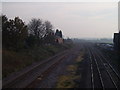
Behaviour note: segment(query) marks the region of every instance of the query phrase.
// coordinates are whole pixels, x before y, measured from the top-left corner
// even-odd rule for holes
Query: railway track
[[[114,89],[119,90],[120,88],[120,77],[119,75],[112,66],[102,54],[103,53],[99,53],[101,52],[95,48],[91,47],[93,48],[89,47],[88,52],[89,50],[89,54],[91,65],[91,84],[92,84],[91,86],[93,89],[98,88],[102,88],[103,90],[107,88],[116,88]]]
[[[103,79],[102,78],[100,69],[97,61],[92,51],[89,49],[89,53],[91,66],[91,85],[92,83],[91,87],[92,85],[93,90],[96,88],[100,88],[104,89]]]
[[[12,78],[8,77],[11,79],[6,80],[8,79],[4,79],[3,82],[3,88],[2,86],[3,90],[5,88],[35,88],[36,84],[37,82],[38,84],[38,80],[40,82],[41,80],[47,76],[47,74],[49,74],[52,70],[54,68],[59,64],[59,62],[66,58],[70,53],[72,50],[71,51],[69,50],[65,51],[64,52],[54,56],[38,64],[33,66],[33,67],[29,69],[24,72],[20,73],[17,75],[14,76],[16,77],[10,77]]]
[[[118,73],[109,62],[103,55],[100,51],[96,50],[98,54],[99,52],[99,55],[98,56],[102,63],[103,63],[104,67],[106,70],[115,88],[118,90],[120,89],[120,75]]]
[[[6,88],[36,88],[36,86],[42,82],[58,65],[62,60],[66,60],[65,59],[73,54],[77,55],[76,54],[75,51],[78,51],[77,54],[79,51],[78,48],[73,48],[75,49],[68,50],[58,54],[37,64],[34,65],[23,72],[20,72],[15,75],[15,77],[10,77],[3,80],[3,89]],[[109,88],[116,88],[114,89],[119,90],[120,88],[120,77],[118,73],[117,72],[107,60],[101,52],[90,44],[90,45],[85,46],[87,45],[78,46],[76,47],[80,47],[84,48],[83,51],[88,51],[90,63],[90,69],[91,75],[89,75],[91,79],[91,87],[93,90],[97,88],[100,88],[104,90],[104,89]]]

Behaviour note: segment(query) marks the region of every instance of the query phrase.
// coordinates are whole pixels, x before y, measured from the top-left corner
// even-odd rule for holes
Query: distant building
[[[63,43],[63,39],[59,37],[56,37],[55,42],[60,43],[58,44],[62,44]]]
[[[120,32],[118,33],[114,33],[114,40],[113,38],[114,45],[114,49],[119,52],[120,52]]]
[[[62,32],[63,31],[59,31],[57,28],[55,35],[55,42],[60,43],[58,44],[62,44],[63,43]]]
[[[119,33],[114,33],[114,41],[113,39],[114,45],[114,49],[118,52],[120,53],[120,0],[118,3],[118,25]]]

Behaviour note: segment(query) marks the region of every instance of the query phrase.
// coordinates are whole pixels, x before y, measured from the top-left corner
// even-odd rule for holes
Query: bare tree
[[[46,35],[45,33],[46,36],[50,34],[50,33],[54,33],[53,32],[52,28],[53,30],[53,26],[50,21],[46,21],[44,22],[45,28]]]
[[[45,27],[42,20],[41,19],[37,19],[35,18],[31,20],[28,25],[29,33],[33,35],[39,39],[43,38],[45,34]]]
[[[49,43],[54,42],[54,33],[52,29],[53,29],[53,24],[52,26],[51,22],[47,21],[44,22],[40,19],[35,19],[35,18],[31,20],[28,25],[29,31],[29,33],[33,35],[34,36],[36,41],[38,44],[38,45],[42,43]]]

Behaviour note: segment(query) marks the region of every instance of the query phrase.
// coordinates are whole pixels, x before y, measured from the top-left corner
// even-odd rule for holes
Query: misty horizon
[[[13,19],[14,17],[18,16],[27,24],[33,18],[39,18],[43,20],[49,20],[54,26],[54,30],[59,29],[63,31],[63,34],[65,38],[69,37],[70,38],[76,38],[93,39],[108,38],[112,39],[115,32],[118,32],[118,19],[117,15],[118,13],[117,6],[117,2],[88,2],[70,3],[66,2],[62,3],[58,3],[52,2],[53,3],[47,2],[45,3],[41,2],[37,3],[33,2],[3,2],[3,6],[2,4],[3,10],[3,14],[4,14],[9,18]]]

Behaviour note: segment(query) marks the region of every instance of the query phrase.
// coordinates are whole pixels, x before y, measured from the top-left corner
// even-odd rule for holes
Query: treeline
[[[58,30],[56,30],[56,33],[54,33],[53,26],[50,21],[42,21],[44,20],[34,18],[26,25],[24,21],[18,17],[16,17],[13,19],[8,19],[6,15],[2,15],[1,18],[2,16],[2,42],[3,48],[6,48],[12,50],[18,51],[22,49],[31,48],[36,46],[49,44],[53,44],[57,43],[55,41],[56,35],[60,36],[62,39],[62,31]]]

